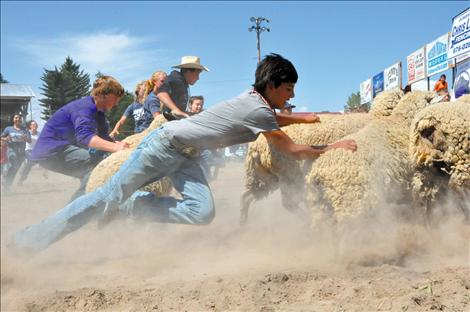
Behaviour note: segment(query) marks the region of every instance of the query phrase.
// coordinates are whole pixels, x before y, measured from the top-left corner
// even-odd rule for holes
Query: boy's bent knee
[[[213,203],[209,204],[204,207],[201,207],[200,211],[199,212],[195,217],[195,224],[202,225],[207,225],[211,223],[215,217],[215,208],[213,204]]]

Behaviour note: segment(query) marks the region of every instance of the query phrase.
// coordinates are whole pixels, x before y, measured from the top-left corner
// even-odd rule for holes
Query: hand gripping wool
[[[154,119],[147,129],[140,133],[132,135],[122,140],[130,144],[130,148],[113,153],[98,164],[91,173],[86,188],[86,192],[92,191],[102,185],[119,170],[120,166],[127,160],[132,152],[139,144],[143,138],[153,130],[158,128],[167,120],[161,115]],[[141,188],[145,191],[151,192],[158,196],[164,196],[169,194],[172,188],[171,180],[166,177]]]
[[[343,139],[354,139],[358,147],[356,153],[342,149],[331,150],[321,155],[313,164],[309,173],[306,178],[307,190],[307,204],[309,208],[314,226],[321,222],[328,220],[338,223],[353,219],[358,216],[376,212],[387,203],[408,199],[411,177],[413,173],[411,161],[409,154],[409,129],[412,119],[418,112],[426,107],[434,96],[433,92],[415,92],[404,94],[388,118],[374,119],[366,126],[354,134],[348,135]]]
[[[298,211],[300,202],[305,200],[304,189],[305,167],[310,165],[312,161],[297,161],[288,157],[267,144],[265,137],[260,135],[257,140],[249,144],[245,165],[245,191],[241,199],[241,210],[240,221],[242,225],[247,222],[249,206],[255,201],[266,197],[274,191],[280,188],[283,206],[290,211]],[[332,143],[347,135],[355,132],[362,128],[373,119],[379,119],[389,116],[403,95],[401,90],[381,92],[375,99],[370,112],[366,114],[320,115],[321,122],[313,124],[295,124],[281,128],[297,144],[320,145]]]
[[[417,114],[411,125],[410,134],[410,151],[415,172],[412,183],[413,197],[416,204],[423,209],[428,217],[437,199],[451,192],[457,196],[455,202],[466,217],[469,218],[470,172],[470,94],[460,98],[455,102],[445,102],[429,106]]]

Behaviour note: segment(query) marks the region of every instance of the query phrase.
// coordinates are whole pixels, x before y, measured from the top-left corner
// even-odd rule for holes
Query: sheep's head
[[[456,102],[445,103],[441,103],[429,106],[418,113],[411,126],[410,141],[410,150],[415,168],[446,177],[450,186],[454,187],[467,185],[470,189],[470,105],[464,99]]]

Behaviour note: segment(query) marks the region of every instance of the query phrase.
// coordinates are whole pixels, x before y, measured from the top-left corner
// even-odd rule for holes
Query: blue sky
[[[169,72],[172,65],[178,64],[182,55],[198,55],[211,72],[201,74],[201,79],[191,90],[192,95],[205,95],[206,107],[237,95],[253,83],[257,61],[256,34],[247,30],[253,23],[249,21],[251,16],[262,16],[270,19],[270,31],[261,34],[261,55],[273,52],[279,53],[292,61],[299,74],[295,97],[292,101],[302,111],[341,111],[351,93],[359,90],[360,83],[398,61],[406,68],[406,56],[450,30],[452,18],[470,6],[468,1],[371,2],[367,1],[327,2],[267,2],[223,2],[207,1],[173,2],[81,1],[73,2],[43,1],[25,2],[1,1],[1,72],[9,82],[32,85],[38,99],[42,96],[39,89],[44,68],[51,69],[62,64],[68,55],[93,78],[97,71],[114,76],[131,92],[138,81],[149,78],[154,71],[161,69]]]

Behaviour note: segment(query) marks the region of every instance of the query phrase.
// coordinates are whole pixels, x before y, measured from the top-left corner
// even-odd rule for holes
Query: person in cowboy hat
[[[16,251],[38,252],[95,219],[103,218],[110,220],[119,215],[152,222],[203,225],[211,223],[215,215],[213,196],[201,165],[200,151],[213,148],[222,148],[255,140],[262,133],[269,143],[283,153],[297,159],[313,159],[331,149],[342,148],[353,152],[358,148],[354,140],[345,140],[322,146],[314,146],[295,144],[280,128],[285,122],[275,114],[274,110],[282,108],[289,99],[294,97],[294,88],[298,78],[297,71],[290,61],[277,54],[271,54],[264,58],[256,70],[253,88],[232,99],[221,102],[196,115],[166,123],[161,127],[150,132],[115,174],[107,182],[97,189],[78,198],[52,216],[15,234],[9,246]],[[181,199],[173,197],[157,197],[152,193],[138,190],[143,186],[166,176],[170,178],[174,187],[181,195]]]
[[[188,117],[188,115],[186,111],[189,98],[189,87],[195,84],[199,80],[199,76],[202,71],[209,71],[209,69],[200,63],[200,58],[196,56],[183,56],[180,64],[171,67],[180,69],[172,71],[158,91],[157,97],[163,105],[162,113],[167,117],[170,113],[177,116]]]

